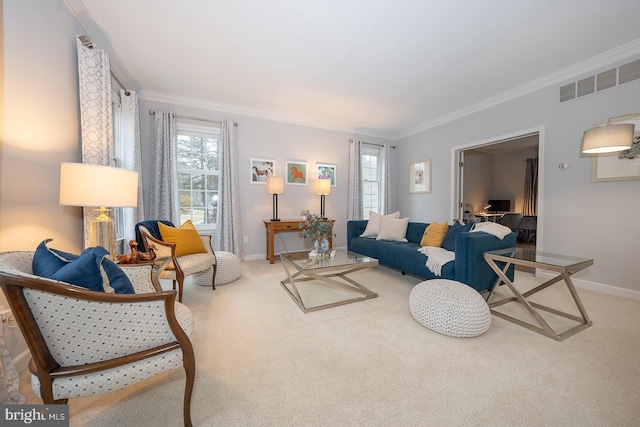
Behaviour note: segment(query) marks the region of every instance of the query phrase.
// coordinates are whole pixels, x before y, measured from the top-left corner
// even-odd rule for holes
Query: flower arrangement
[[[298,227],[303,230],[303,237],[307,240],[318,240],[327,239],[333,236],[332,231],[332,223],[321,217],[321,215],[315,213],[311,214],[307,209],[300,212],[302,216],[306,216],[306,220],[299,223]]]

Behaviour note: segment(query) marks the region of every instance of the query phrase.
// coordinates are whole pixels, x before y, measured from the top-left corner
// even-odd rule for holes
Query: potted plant
[[[332,236],[332,223],[322,218],[320,214],[311,214],[308,210],[300,213],[306,213],[306,219],[302,222],[299,223],[299,228],[303,230],[303,236],[305,240],[314,240],[314,248],[316,255],[324,257],[328,255],[329,247],[328,239]]]

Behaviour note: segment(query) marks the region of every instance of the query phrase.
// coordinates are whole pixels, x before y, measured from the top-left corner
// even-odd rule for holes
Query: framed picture
[[[640,179],[640,115],[634,114],[611,119],[611,123],[630,123],[635,124],[635,129],[632,148],[621,152],[599,154],[594,154],[592,158],[592,182],[609,181],[632,180]],[[606,122],[596,123],[595,126],[606,124]]]
[[[432,159],[409,164],[409,193],[431,193],[431,167]]]
[[[286,161],[286,183],[293,185],[307,185],[308,180],[307,171],[307,162],[290,161]]]
[[[331,186],[334,187],[336,186],[336,173],[337,165],[333,164],[316,163],[316,167],[317,171],[316,176],[317,179],[331,179]]]
[[[275,160],[262,159],[258,159],[252,158],[250,161],[250,172],[251,178],[250,182],[253,184],[266,184],[267,178],[271,176],[275,176]]]

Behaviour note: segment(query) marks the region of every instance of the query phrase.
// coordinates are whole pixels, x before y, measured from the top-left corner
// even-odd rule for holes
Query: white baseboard
[[[31,355],[28,349],[26,349],[16,357],[13,360],[14,365],[17,371],[21,373],[22,372],[28,368],[28,365],[31,358]]]
[[[586,289],[610,295],[640,301],[640,291],[637,291],[613,286],[572,277],[572,281],[576,288]],[[556,276],[555,274],[538,270],[537,276],[550,279]]]

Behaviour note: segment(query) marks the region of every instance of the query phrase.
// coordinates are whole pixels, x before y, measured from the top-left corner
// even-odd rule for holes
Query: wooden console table
[[[302,229],[299,228],[299,224],[305,220],[300,219],[284,219],[280,221],[263,220],[266,228],[266,257],[270,262],[270,264],[274,264],[274,260],[275,256],[274,251],[274,239],[276,234],[284,232],[302,232]],[[332,248],[332,237],[329,237],[329,247]],[[327,219],[334,225],[335,220]]]

